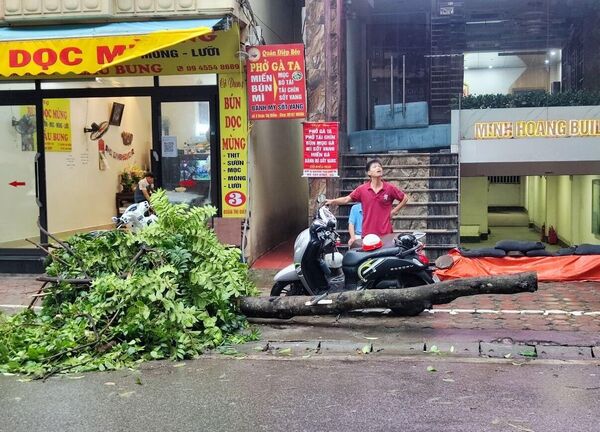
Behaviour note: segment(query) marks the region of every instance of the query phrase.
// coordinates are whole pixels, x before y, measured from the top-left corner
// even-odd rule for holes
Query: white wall
[[[468,85],[469,95],[500,94],[509,94],[518,89],[542,89],[547,91],[551,91],[551,81],[560,81],[560,62],[547,68],[543,67],[517,67],[484,69],[469,69],[464,71],[464,83]]]
[[[524,66],[519,68],[508,68],[486,69],[464,70],[464,83],[468,85],[470,95],[497,94],[508,94],[512,85],[526,69]]]
[[[111,224],[111,217],[115,215],[115,193],[120,190],[118,181],[119,173],[124,169],[132,165],[147,169],[149,162],[149,151],[151,147],[151,125],[150,98],[86,98],[70,99],[72,151],[67,153],[46,152],[46,164],[48,211],[48,224],[51,232],[62,232],[103,226]],[[105,155],[109,166],[103,171],[99,169],[99,160],[98,143],[89,139],[90,134],[83,134],[84,125],[89,127],[92,122],[98,123],[108,119],[113,101],[125,104],[121,126],[112,126],[102,138],[109,147],[120,153],[126,153],[131,147],[136,152],[131,159],[123,161],[112,158],[107,152]],[[131,132],[134,136],[132,146],[124,146],[120,135],[123,131]]]

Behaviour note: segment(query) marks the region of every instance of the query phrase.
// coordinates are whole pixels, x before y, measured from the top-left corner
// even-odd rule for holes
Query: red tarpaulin
[[[529,271],[537,272],[539,281],[600,281],[600,255],[581,255],[538,257],[480,257],[474,258],[461,256],[458,250],[454,249],[448,253],[452,258],[454,263],[450,268],[436,271],[437,276],[442,280],[471,277],[519,273]]]

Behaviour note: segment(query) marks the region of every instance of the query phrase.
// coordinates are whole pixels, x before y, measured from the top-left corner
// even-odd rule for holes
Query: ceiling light
[[[556,50],[555,52],[554,50],[550,52],[551,57],[552,56],[555,56],[556,54]]]
[[[467,70],[470,68],[467,66],[465,66],[464,69]]]
[[[549,64],[550,63],[549,59],[545,59],[544,62],[545,64]]]
[[[491,65],[489,65],[488,68],[491,69],[494,67]]]

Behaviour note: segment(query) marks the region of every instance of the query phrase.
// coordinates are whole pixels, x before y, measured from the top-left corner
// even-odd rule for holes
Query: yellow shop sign
[[[475,139],[500,139],[523,138],[540,138],[591,137],[600,136],[600,119],[583,119],[579,120],[546,120],[512,121],[483,122],[475,123],[474,127],[475,133]]]
[[[245,216],[248,196],[248,124],[245,79],[245,74],[219,75],[219,97],[221,169],[222,214],[223,218],[240,218]]]
[[[177,75],[207,73],[239,73],[242,68],[240,59],[236,53],[240,51],[240,37],[238,24],[234,24],[228,31],[213,31],[209,28],[201,27],[179,30],[167,30],[155,31],[145,34],[34,40],[0,41],[0,79],[13,79],[17,78],[28,79],[42,75],[49,79],[65,79],[86,76],[136,76]]]
[[[132,76],[165,75],[200,74],[204,73],[219,74],[235,73],[241,71],[241,63],[239,58],[236,54],[239,50],[239,30],[236,24],[231,30],[214,32],[187,40],[167,48],[154,51],[123,63],[100,70],[95,76]]]

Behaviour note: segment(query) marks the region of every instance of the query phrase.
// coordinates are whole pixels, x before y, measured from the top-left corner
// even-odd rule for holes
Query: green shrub
[[[247,330],[246,320],[235,308],[234,299],[240,296],[254,295],[258,292],[248,277],[247,266],[240,261],[241,250],[221,245],[206,221],[216,213],[211,206],[189,208],[184,204],[174,205],[169,203],[164,192],[160,191],[152,196],[152,204],[159,221],[135,234],[122,229],[74,236],[67,242],[73,253],[61,248],[54,252],[46,269],[48,275],[65,279],[88,278],[93,281],[87,285],[62,282],[47,289],[40,314],[28,311],[12,316],[0,316],[0,372],[18,372],[41,376],[68,370],[75,371],[117,369],[150,359],[180,359],[197,357],[205,350],[227,343],[234,343],[257,338],[257,333]]]

